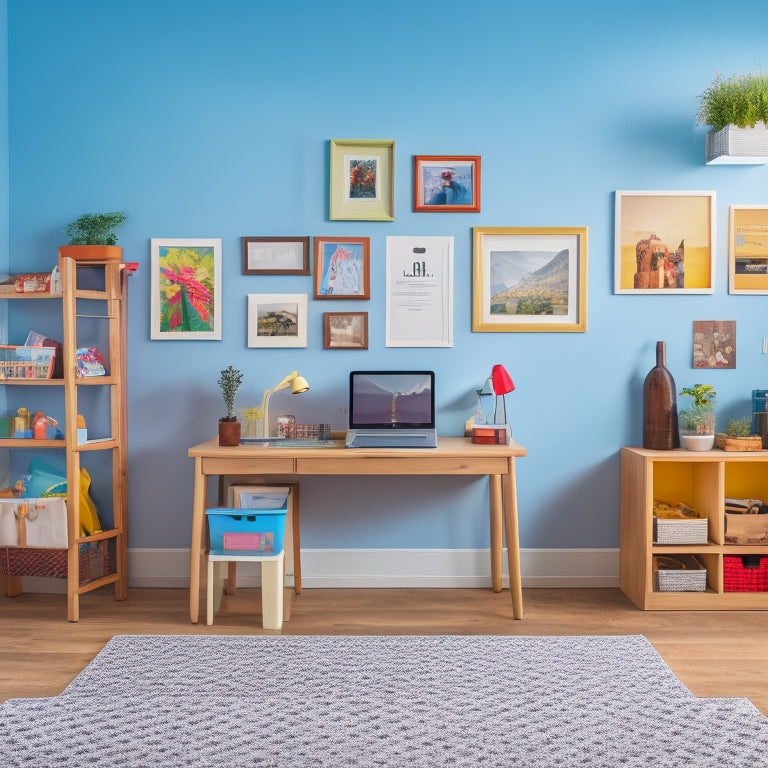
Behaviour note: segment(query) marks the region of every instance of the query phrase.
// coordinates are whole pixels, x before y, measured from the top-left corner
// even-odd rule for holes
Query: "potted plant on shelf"
[[[234,403],[236,394],[242,383],[243,373],[231,365],[221,371],[218,383],[221,389],[226,409],[226,416],[219,419],[219,445],[226,446],[239,445],[240,441],[241,425],[234,412]]]
[[[715,438],[715,447],[728,451],[754,451],[762,449],[762,438],[758,435],[752,434],[752,420],[748,417],[731,419],[726,433],[716,433]]]
[[[689,450],[708,450],[712,448],[715,438],[715,403],[716,391],[712,385],[704,384],[697,384],[692,387],[683,388],[678,395],[689,396],[693,399],[693,404],[679,411],[679,423],[684,446]]]
[[[116,245],[117,237],[115,230],[125,222],[127,216],[122,212],[111,212],[107,213],[85,214],[65,227],[65,233],[69,239],[68,245],[59,247],[59,255],[69,257],[81,261],[109,261],[122,259],[122,247]]]
[[[712,83],[699,97],[700,105],[696,121],[711,128],[706,138],[706,164],[768,164],[768,82],[768,74],[759,72],[731,76],[723,79],[719,73]]]

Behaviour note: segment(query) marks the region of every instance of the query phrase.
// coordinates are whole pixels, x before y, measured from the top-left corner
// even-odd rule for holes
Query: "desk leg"
[[[521,581],[519,540],[515,472],[515,461],[513,457],[509,461],[509,473],[502,477],[503,491],[504,522],[508,554],[508,564],[511,594],[513,606],[513,614],[515,619],[523,619],[523,605]]]
[[[502,591],[502,496],[501,475],[489,475],[490,528],[490,548],[491,570],[492,590],[497,593]]]
[[[195,469],[193,499],[192,533],[190,551],[190,623],[197,623],[199,612],[200,564],[204,511],[206,496],[206,479],[202,469],[202,458],[198,456],[195,460]]]
[[[297,482],[292,488],[292,538],[293,558],[294,594],[299,595],[302,591],[300,537],[300,486]]]

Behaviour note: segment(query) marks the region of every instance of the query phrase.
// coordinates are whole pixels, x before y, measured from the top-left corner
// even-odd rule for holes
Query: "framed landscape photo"
[[[729,206],[729,294],[768,294],[768,206]]]
[[[330,139],[330,196],[329,219],[338,220],[394,221],[394,158],[395,140],[355,139]]]
[[[615,227],[614,294],[705,294],[714,292],[715,193],[711,191],[616,191],[615,196]]]
[[[314,242],[315,263],[314,276],[314,299],[370,299],[370,237],[315,237]]]
[[[162,340],[222,340],[221,288],[221,239],[166,239],[152,238],[151,245],[151,339]]]
[[[473,232],[473,287],[472,330],[476,332],[585,332],[587,328],[587,227],[474,227]]]
[[[248,294],[247,299],[248,312],[247,341],[248,347],[265,347],[270,348],[293,347],[307,347],[307,294]]]
[[[429,212],[479,212],[481,208],[480,198],[481,182],[481,156],[458,156],[416,155],[414,159],[414,211]]]
[[[361,350],[368,349],[368,312],[326,312],[323,317],[324,321],[324,349],[354,349]]]
[[[242,274],[253,275],[310,275],[309,250],[309,237],[242,237],[243,259]]]

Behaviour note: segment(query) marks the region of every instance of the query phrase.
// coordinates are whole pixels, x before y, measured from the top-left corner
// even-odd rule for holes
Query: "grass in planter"
[[[725,79],[718,75],[712,83],[699,97],[700,105],[696,120],[701,124],[710,126],[715,130],[719,130],[731,124],[741,127],[753,127],[760,120],[768,127],[768,74],[760,72],[731,76]]]

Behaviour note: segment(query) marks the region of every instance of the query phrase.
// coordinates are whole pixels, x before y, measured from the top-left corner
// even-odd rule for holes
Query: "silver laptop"
[[[349,382],[349,426],[346,443],[349,448],[369,448],[376,447],[399,448],[437,448],[437,435],[435,425],[434,390],[434,371],[351,371]]]

